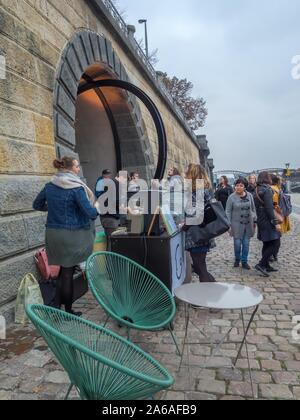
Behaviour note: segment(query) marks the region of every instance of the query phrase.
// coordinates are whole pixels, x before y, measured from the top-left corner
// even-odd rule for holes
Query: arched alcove
[[[135,96],[124,90],[114,87],[95,88],[78,96],[78,90],[86,84],[97,81],[106,79],[129,81],[128,75],[109,41],[99,34],[87,30],[83,30],[76,33],[64,49],[58,70],[56,80],[54,102],[55,137],[58,156],[72,155],[80,160],[83,168],[83,174],[91,188],[103,169],[111,169],[114,173],[118,170],[139,171],[144,178],[150,180],[154,175],[156,166],[139,104]]]

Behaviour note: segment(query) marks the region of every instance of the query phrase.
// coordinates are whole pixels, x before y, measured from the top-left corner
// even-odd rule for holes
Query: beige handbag
[[[26,305],[37,304],[43,305],[44,304],[39,284],[38,282],[32,274],[27,274],[23,279],[20,285],[18,292],[16,304],[15,309],[15,323],[20,324],[27,324],[28,320],[26,313]]]

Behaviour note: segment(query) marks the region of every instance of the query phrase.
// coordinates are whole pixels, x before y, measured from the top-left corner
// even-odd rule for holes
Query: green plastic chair
[[[87,276],[92,293],[100,305],[108,315],[105,325],[110,317],[118,321],[118,323],[127,327],[128,335],[128,339],[130,339],[130,329],[148,331],[153,331],[167,328],[170,332],[177,349],[178,354],[180,355],[180,351],[172,330],[172,322],[176,313],[176,306],[174,298],[168,289],[157,277],[135,262],[125,257],[118,254],[107,252],[99,252],[92,255],[88,260],[86,267]]]
[[[40,305],[33,305],[26,308],[27,315],[44,339],[60,363],[69,375],[71,385],[65,399],[67,399],[74,385],[82,400],[132,400],[147,399],[153,397],[156,393],[168,388],[174,383],[173,379],[167,371],[162,367],[150,356],[132,343],[105,329],[90,322],[58,310]]]

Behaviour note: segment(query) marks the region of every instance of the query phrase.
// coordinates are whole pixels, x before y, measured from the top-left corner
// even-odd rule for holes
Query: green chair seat
[[[174,299],[172,295],[168,289],[160,280],[147,270],[135,262],[125,257],[118,254],[107,252],[100,252],[92,255],[88,260],[86,267],[87,276],[91,290],[96,299],[108,316],[114,318],[118,323],[126,326],[128,330],[128,339],[131,329],[147,331],[153,331],[168,328],[170,331],[179,354],[180,352],[177,343],[170,327],[176,313],[176,307]]]
[[[158,392],[169,387],[173,384],[173,379],[167,371],[150,356],[132,343],[105,329],[92,323],[55,309],[37,305],[27,306],[26,311],[29,317],[69,376],[71,384],[75,386],[82,400],[134,400],[150,398]]]

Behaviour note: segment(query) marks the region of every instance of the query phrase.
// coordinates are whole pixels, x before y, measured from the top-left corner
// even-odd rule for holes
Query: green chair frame
[[[71,384],[65,399],[69,397],[71,390],[75,386],[82,400],[130,400],[149,399],[159,392],[170,387],[174,382],[172,376],[155,360],[134,344],[120,337],[116,334],[90,322],[56,309],[38,305],[31,305],[26,307],[26,313],[60,363],[69,375]]]
[[[95,298],[108,316],[105,327],[110,317],[114,319],[120,324],[126,326],[129,340],[131,330],[152,331],[157,331],[163,329],[168,329],[171,335],[179,355],[181,354],[180,350],[172,330],[172,322],[176,314],[176,306],[174,298],[169,290],[159,279],[146,269],[135,262],[121,255],[109,252],[96,252],[88,259],[86,267],[86,272],[90,288]]]

